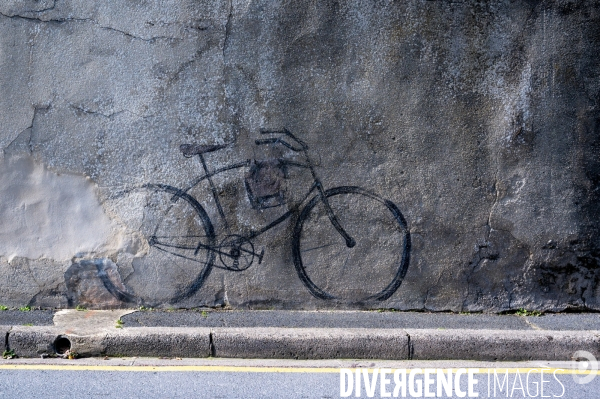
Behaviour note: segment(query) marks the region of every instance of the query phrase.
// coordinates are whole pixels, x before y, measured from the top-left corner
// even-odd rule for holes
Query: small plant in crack
[[[398,312],[398,310],[393,308],[379,308],[375,310],[379,313],[393,313]]]
[[[23,312],[27,312],[31,311],[31,307],[29,306],[23,306],[18,309]]]
[[[85,306],[81,305],[77,305],[76,308],[77,311],[87,311],[87,308]]]
[[[542,313],[538,311],[530,311],[523,308],[519,308],[515,313],[516,315],[521,316],[532,316],[537,317],[542,315]]]
[[[9,309],[7,306],[1,305],[0,306],[0,311],[5,311]]]
[[[123,323],[122,319],[118,319],[116,322],[116,324],[115,328],[123,328],[124,322]]]
[[[209,315],[210,314],[206,311],[201,311],[201,316],[205,318],[207,318]]]
[[[16,358],[16,354],[15,354],[14,350],[7,350],[3,351],[3,356],[2,354],[3,359],[11,359]]]

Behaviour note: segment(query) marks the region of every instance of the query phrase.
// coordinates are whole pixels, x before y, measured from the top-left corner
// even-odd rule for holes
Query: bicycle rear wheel
[[[133,263],[134,272],[125,282],[148,304],[158,305],[168,303],[173,304],[188,298],[197,292],[202,286],[210,273],[215,261],[215,234],[211,221],[203,208],[193,197],[179,189],[168,185],[148,184],[143,187],[143,216],[140,230],[148,245],[146,255],[135,259]]]
[[[410,250],[410,235],[403,216],[395,204],[359,187],[339,187],[325,191],[330,206],[342,227],[357,244],[349,247],[344,239],[331,222],[326,208],[320,196],[314,197],[301,212],[295,226],[292,245],[295,268],[301,280],[315,297],[327,300],[337,300],[347,303],[357,303],[386,300],[398,289],[408,269]]]

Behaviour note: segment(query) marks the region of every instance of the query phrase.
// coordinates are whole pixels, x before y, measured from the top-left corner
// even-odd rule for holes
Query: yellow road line
[[[232,372],[267,373],[339,373],[341,368],[293,367],[259,367],[237,366],[124,366],[83,365],[33,364],[0,364],[0,370],[45,370],[68,371],[106,371],[129,372]],[[599,375],[600,371],[583,371],[566,369],[552,368],[479,368],[478,374],[484,374],[491,373],[504,374],[507,370],[509,374],[525,374],[531,371],[533,373],[541,373],[542,369],[547,374],[553,373],[560,374],[574,374],[585,375],[590,374]],[[451,370],[455,373],[459,368],[433,370],[441,370],[445,373]],[[408,374],[413,369],[405,369]],[[369,368],[368,371],[372,373],[374,369]],[[349,370],[357,370],[353,368]]]
[[[0,370],[59,370],[63,371],[67,370],[80,371],[116,371],[139,372],[252,372],[275,373],[279,372],[312,373],[339,373],[339,369],[329,368],[292,368],[270,367],[255,367],[233,366],[112,366],[90,365],[49,365],[45,364],[37,365],[0,365]]]

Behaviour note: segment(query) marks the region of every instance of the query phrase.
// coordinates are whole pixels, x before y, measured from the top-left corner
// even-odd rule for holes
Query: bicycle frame
[[[190,158],[197,155],[204,173],[196,177],[184,188],[150,183],[124,191],[129,192],[139,189],[150,195],[144,209],[141,230],[149,245],[148,258],[141,263],[150,270],[159,270],[177,259],[173,265],[196,276],[187,286],[177,289],[171,299],[172,303],[188,298],[200,289],[213,267],[240,273],[254,264],[263,262],[264,249],[255,250],[253,240],[287,220],[292,218],[289,240],[294,266],[299,278],[314,297],[327,300],[334,299],[355,301],[386,300],[400,287],[409,264],[411,243],[406,221],[399,209],[394,203],[358,186],[340,186],[325,190],[308,153],[308,146],[285,129],[279,130],[263,130],[259,133],[280,136],[255,140],[255,145],[281,145],[298,154],[299,158],[254,161],[247,160],[210,170],[206,161],[206,154],[226,147],[227,145],[184,144],[179,147],[184,156]],[[239,231],[233,231],[228,221],[226,196],[221,196],[213,177],[229,171],[239,172],[242,168],[249,168],[244,181],[252,209],[272,209],[265,215],[270,218],[260,227],[241,227]],[[379,281],[363,288],[364,271],[370,272],[374,257],[380,257],[369,248],[375,235],[383,238],[386,252],[383,286]],[[298,189],[280,212],[272,208],[287,203],[281,189],[282,179],[287,178],[286,166],[310,171],[312,179],[304,172],[302,179],[304,190]],[[215,202],[209,217],[204,205],[191,195],[189,191],[203,183],[207,185]],[[320,280],[334,269],[345,275],[340,287],[323,286]],[[361,279],[354,284],[351,276],[345,273],[349,258],[352,269],[359,272]],[[217,234],[210,218],[219,220]],[[343,217],[345,228],[352,232],[352,238],[341,224],[338,217]],[[340,238],[345,241],[345,246],[355,250],[345,250]],[[177,200],[182,204],[171,211]],[[330,231],[333,225],[340,237]],[[144,280],[137,283],[143,291]],[[335,252],[325,248],[335,245]],[[359,297],[346,297],[357,292]],[[232,213],[240,212],[245,206]],[[329,245],[322,245],[325,239]],[[324,248],[322,252],[312,251]],[[344,257],[337,256],[344,251]]]
[[[256,145],[280,144],[295,152],[302,153],[305,159],[305,163],[284,160],[283,163],[290,166],[309,169],[313,179],[313,183],[301,200],[294,204],[292,208],[270,223],[260,229],[252,231],[248,234],[240,236],[242,239],[251,240],[263,234],[298,213],[308,198],[312,196],[315,191],[324,205],[329,219],[333,225],[345,241],[347,246],[351,248],[356,244],[355,240],[344,230],[329,203],[325,194],[325,190],[317,174],[308,154],[308,146],[286,129],[281,130],[261,130],[260,134],[277,134],[286,136],[295,141],[301,147],[296,147],[281,138],[269,138],[254,141]],[[220,217],[228,234],[231,234],[225,213],[221,205],[216,187],[211,177],[230,170],[249,167],[252,161],[248,160],[230,165],[211,171],[207,165],[204,154],[199,153],[198,156],[204,171],[203,175],[194,180],[192,184],[181,192],[186,193],[199,184],[206,180],[208,183]]]

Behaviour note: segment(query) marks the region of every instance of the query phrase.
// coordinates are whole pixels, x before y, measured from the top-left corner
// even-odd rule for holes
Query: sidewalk
[[[287,359],[475,360],[492,361],[511,361],[534,360],[567,361],[578,350],[588,351],[600,359],[600,314],[554,314],[534,316],[397,312],[333,311],[139,311],[135,310],[89,311],[64,310],[54,313],[50,311],[25,311],[0,311],[0,334],[4,333],[6,349],[21,357],[53,356],[68,349],[80,356],[207,357],[232,358]]]

